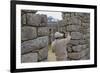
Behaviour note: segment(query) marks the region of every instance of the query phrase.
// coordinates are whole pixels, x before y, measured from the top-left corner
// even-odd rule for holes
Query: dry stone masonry
[[[65,27],[67,32],[70,32],[72,38],[71,39],[70,43],[69,43],[67,48],[68,54],[68,59],[71,60],[81,60],[85,59],[85,60],[90,58],[90,52],[89,54],[90,50],[90,14],[89,13],[85,13],[71,12],[64,12],[62,16],[63,16],[63,20],[62,20],[64,24],[63,25],[61,28]],[[62,29],[61,31],[63,31]]]
[[[58,31],[63,32],[63,31],[70,32],[71,37],[71,41],[67,45],[66,50],[68,53],[68,60],[86,60],[90,59],[90,14],[88,13],[69,12],[62,12],[62,18],[64,19],[54,22],[48,22],[48,20],[47,15],[41,14],[36,14],[37,11],[31,10],[21,10],[21,61],[22,63],[29,62],[36,62],[43,61],[47,60],[48,54],[48,44],[51,44],[54,39],[54,33]]]
[[[36,11],[28,10],[21,10],[21,25],[22,23],[21,30],[21,61],[22,63],[29,62],[35,62],[47,60],[48,54],[48,30],[46,26],[47,26],[47,16],[45,15],[36,14]]]

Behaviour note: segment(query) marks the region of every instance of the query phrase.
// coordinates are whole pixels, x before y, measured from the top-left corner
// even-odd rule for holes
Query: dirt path
[[[48,61],[56,61],[56,58],[55,53],[53,53],[51,49],[51,45],[49,45],[48,48],[49,49],[48,54]]]

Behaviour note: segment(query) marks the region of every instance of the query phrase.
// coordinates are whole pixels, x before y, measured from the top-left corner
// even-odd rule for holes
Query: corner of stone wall
[[[46,15],[34,14],[38,11],[30,10],[22,10],[21,13],[21,61],[22,63],[29,62],[34,62],[43,61],[47,59],[48,53],[48,30],[46,26],[47,26],[47,17]]]

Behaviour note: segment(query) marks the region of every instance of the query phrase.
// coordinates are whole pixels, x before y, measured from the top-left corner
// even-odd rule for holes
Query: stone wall
[[[42,14],[40,15],[41,14],[36,14],[37,11],[29,10],[21,10],[21,25],[22,23],[21,28],[21,61],[22,63],[29,62],[37,62],[47,60],[48,54],[48,43],[51,44],[54,39],[54,36],[55,32],[60,31],[60,32],[67,31],[65,32],[70,32],[72,39],[71,37],[71,41],[67,45],[66,51],[68,52],[68,60],[85,60],[90,59],[90,14],[88,13],[69,12],[63,12],[62,14],[63,20],[61,20],[57,22],[53,23],[53,22],[48,23],[47,20],[47,16]]]
[[[36,14],[36,11],[28,10],[21,10],[21,61],[22,63],[29,62],[34,62],[43,61],[47,59],[48,53],[48,30],[46,26],[47,26],[47,16],[45,15]]]
[[[59,22],[60,28],[59,26],[59,31],[63,31],[70,32],[72,38],[71,39],[70,43],[69,43],[67,48],[68,54],[68,59],[71,60],[81,60],[85,59],[85,60],[90,58],[90,14],[88,13],[81,13],[75,12],[77,13],[73,12],[65,12],[64,14],[63,12],[62,18],[63,16],[63,20]]]

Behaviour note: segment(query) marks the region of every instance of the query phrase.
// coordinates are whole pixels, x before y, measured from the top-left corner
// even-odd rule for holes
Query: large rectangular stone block
[[[68,58],[70,58],[72,60],[80,60],[80,58],[85,56],[88,52],[89,53],[90,50],[88,49],[89,48],[85,49],[80,52],[76,52],[68,53]]]
[[[81,25],[81,20],[76,17],[78,16],[72,16],[70,17],[65,19],[66,21],[67,26],[69,24]]]
[[[41,16],[38,14],[31,13],[27,13],[27,25],[38,26],[41,24]]]
[[[39,57],[38,58],[39,61],[41,61],[45,59],[47,59],[48,55],[48,46],[45,47],[40,49],[38,53]]]
[[[81,33],[85,34],[90,33],[90,30],[88,29],[86,29],[82,27],[80,30]]]
[[[25,26],[21,28],[21,39],[22,41],[26,40],[33,39],[37,37],[36,28],[35,27]]]
[[[86,44],[88,42],[86,40],[82,39],[83,40],[79,40],[80,44],[83,45],[81,44]]]
[[[36,53],[29,53],[27,54],[21,55],[21,61],[22,63],[26,63],[37,62],[38,60],[38,54]]]
[[[87,48],[87,44],[83,44],[85,45],[81,45],[73,46],[72,49],[74,52],[80,52],[82,50]]]
[[[83,34],[79,32],[72,32],[71,34],[71,38],[74,39],[82,39],[83,38]]]
[[[72,44],[73,46],[80,45],[78,44],[82,45],[87,43],[87,41],[82,39],[80,40],[76,40],[78,39],[74,40],[70,40],[69,44]]]
[[[81,42],[78,40],[70,40],[70,42],[69,43],[73,45],[77,45]]]
[[[67,27],[67,31],[79,31],[81,27],[80,25],[68,25]]]
[[[36,39],[23,42],[21,45],[21,52],[22,54],[27,53],[33,51],[31,52],[35,52],[44,47],[48,45],[48,36],[43,36],[45,37],[40,37]]]
[[[38,30],[38,36],[48,36],[49,34],[49,33],[48,29],[49,31],[48,27],[39,27]]]

